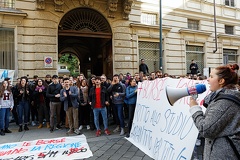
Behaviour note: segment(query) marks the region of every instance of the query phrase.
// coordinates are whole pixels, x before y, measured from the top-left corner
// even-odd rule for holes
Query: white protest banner
[[[10,78],[11,81],[13,81],[14,73],[15,71],[14,70],[0,69],[0,81],[1,83],[4,79],[5,78]]]
[[[81,159],[88,158],[92,156],[92,153],[90,149],[86,140],[86,138],[83,134],[79,136],[67,137],[63,137],[51,139],[42,139],[31,141],[27,141],[23,142],[0,144],[0,160],[21,159],[27,160],[44,159],[58,160],[63,159],[68,159],[66,160],[75,159]]]
[[[187,96],[176,101],[172,107],[167,100],[166,91],[166,86],[178,88],[185,88],[195,86],[196,83],[201,83],[206,84],[207,91],[203,93],[198,95],[199,96],[197,100],[198,104],[202,104],[204,98],[210,91],[206,80],[202,81],[196,81],[188,79],[180,79],[162,78],[151,81],[145,81],[142,83],[138,83],[138,90],[137,101],[132,128],[128,140],[140,149],[146,154],[151,157],[157,160],[176,160],[185,159],[190,160],[191,158],[194,147],[198,133],[198,131],[194,124],[191,116],[189,112],[189,105],[188,105],[190,96]]]

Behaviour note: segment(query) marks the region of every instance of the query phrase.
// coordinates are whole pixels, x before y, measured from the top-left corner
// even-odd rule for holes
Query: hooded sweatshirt
[[[13,97],[12,93],[7,90],[4,90],[3,95],[4,96],[0,97],[0,108],[13,108],[14,102],[13,101]]]
[[[214,100],[218,97],[214,94],[218,94],[220,91],[224,96],[229,94],[234,96],[240,100],[240,92],[236,89],[220,89],[214,93],[210,96],[212,100],[208,101],[208,106],[204,115],[200,106],[194,106],[190,108],[190,112],[192,115],[194,122],[200,133],[205,139],[204,156],[204,160],[238,160],[238,159],[234,151],[226,137],[229,137],[234,144],[240,154],[240,106],[232,100],[226,99],[220,99],[216,101]]]

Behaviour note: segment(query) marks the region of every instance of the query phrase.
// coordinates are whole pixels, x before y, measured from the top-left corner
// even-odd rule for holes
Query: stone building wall
[[[43,78],[47,74],[57,74],[58,50],[58,26],[61,19],[68,11],[78,7],[88,7],[97,10],[106,18],[110,25],[112,30],[113,73],[124,73],[129,72],[133,74],[138,71],[139,60],[138,41],[151,42],[159,42],[159,25],[149,25],[141,24],[141,12],[159,13],[159,5],[158,1],[144,0],[135,0],[132,5],[131,12],[128,20],[123,18],[122,1],[118,0],[117,11],[110,15],[108,8],[108,0],[91,0],[87,1],[81,0],[58,0],[59,3],[64,2],[62,5],[56,6],[57,0],[44,0],[44,4],[41,4],[39,0],[16,0],[15,6],[17,10],[13,12],[5,11],[0,11],[0,23],[1,27],[11,28],[15,28],[15,47],[17,59],[16,69],[19,77],[27,74],[31,77],[36,74]],[[204,67],[215,67],[222,64],[223,60],[223,49],[236,49],[239,56],[240,38],[240,3],[236,2],[236,7],[229,7],[224,5],[222,0],[216,0],[218,48],[217,53],[212,53],[215,48],[214,33],[213,10],[213,5],[212,0],[177,0],[175,4],[167,0],[162,0],[163,25],[162,29],[163,45],[163,64],[164,72],[174,75],[181,75],[186,74],[186,45],[197,45],[204,47]],[[200,30],[192,30],[188,29],[188,19],[195,19],[200,21]],[[49,56],[53,57],[53,68],[44,68],[44,56]],[[224,25],[230,25],[234,26],[234,35],[226,35]]]

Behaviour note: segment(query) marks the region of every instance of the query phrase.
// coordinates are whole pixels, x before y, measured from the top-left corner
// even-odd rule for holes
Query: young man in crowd
[[[139,60],[141,61],[141,64],[139,66],[139,72],[141,72],[142,70],[143,74],[148,74],[149,72],[148,66],[146,65],[144,59]]]
[[[80,131],[78,129],[78,106],[79,108],[78,99],[78,89],[77,87],[72,85],[73,82],[67,78],[65,78],[63,79],[64,87],[60,92],[60,99],[63,103],[64,101],[64,109],[66,112],[66,114],[68,119],[69,127],[69,131],[66,133],[73,133],[73,132],[78,135],[80,134]]]
[[[46,95],[50,100],[50,125],[51,127],[50,132],[53,132],[54,128],[54,116],[56,113],[57,122],[56,129],[61,129],[60,122],[60,115],[61,107],[60,96],[60,92],[62,88],[62,87],[58,80],[58,76],[57,75],[53,75],[52,78],[52,83],[48,87]]]
[[[124,128],[125,126],[124,121],[123,108],[125,93],[126,88],[125,85],[120,82],[119,77],[116,73],[113,77],[113,80],[111,85],[109,86],[108,91],[112,96],[112,102],[114,105],[113,110],[114,108],[115,117],[118,117],[120,125],[121,130],[120,131],[120,135],[124,135],[125,133]],[[118,122],[117,118],[116,121]],[[117,129],[116,127],[115,132]]]
[[[101,79],[100,77],[96,77],[95,80],[95,86],[94,86],[90,89],[89,98],[89,103],[91,106],[93,110],[94,117],[94,121],[96,129],[97,129],[96,136],[100,136],[101,134],[101,132],[99,124],[99,113],[101,113],[103,120],[104,128],[104,132],[106,135],[110,135],[110,131],[108,129],[108,124],[107,111],[106,106],[109,105],[109,100],[106,88],[105,87],[101,85]]]

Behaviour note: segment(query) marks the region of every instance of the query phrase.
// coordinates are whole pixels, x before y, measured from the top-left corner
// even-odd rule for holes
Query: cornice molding
[[[158,29],[158,31],[160,27],[158,26],[160,25],[150,25],[138,23],[130,23],[130,27],[135,28],[133,27],[138,28],[143,28],[154,29]],[[162,30],[168,31],[168,32],[173,28],[170,27],[162,26]]]
[[[210,36],[213,32],[204,31],[200,30],[199,30],[185,29],[181,29],[180,28],[179,33],[186,33],[197,34],[201,35]]]
[[[27,15],[27,13],[25,13],[19,10],[14,9],[10,9],[0,8],[0,14],[7,15],[19,16],[26,17]]]
[[[216,36],[219,38],[234,39],[240,39],[240,35],[236,35],[226,34],[221,34],[223,33],[219,34]]]

